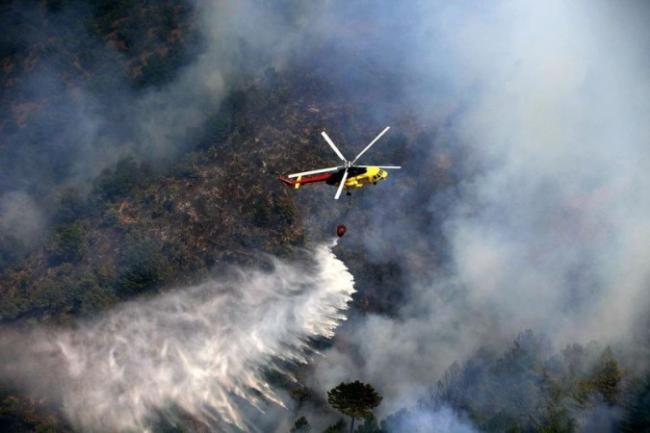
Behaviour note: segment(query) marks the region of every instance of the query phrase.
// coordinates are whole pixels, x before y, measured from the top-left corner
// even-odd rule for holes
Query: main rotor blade
[[[338,200],[342,192],[345,185],[348,175],[348,169],[346,168],[344,172],[341,180],[334,198],[336,200]]]
[[[290,178],[294,178],[296,177],[322,173],[335,171],[341,168],[343,168],[343,166],[336,166],[338,167],[334,167],[319,169],[313,170],[297,173],[291,174],[286,177]]]
[[[401,169],[401,166],[387,165],[353,165],[356,167],[361,167],[366,168],[377,167],[383,169]]]
[[[353,165],[368,149],[370,149],[390,128],[390,126],[388,126],[363,149],[355,158],[352,162]]]
[[[343,162],[347,162],[347,161],[343,155],[325,131],[322,131],[321,134],[322,136],[332,149]]]

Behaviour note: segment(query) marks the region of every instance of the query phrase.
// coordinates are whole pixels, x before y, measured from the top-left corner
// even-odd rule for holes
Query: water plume
[[[305,363],[312,352],[309,348],[309,339],[333,336],[354,291],[352,275],[326,244],[314,248],[312,265],[272,258],[272,270],[250,269],[234,269],[229,277],[207,281],[199,285],[128,303],[92,321],[77,324],[74,329],[40,330],[23,333],[5,331],[1,338],[2,376],[15,380],[35,394],[46,395],[62,406],[72,424],[86,431],[147,431],[156,415],[182,412],[212,427],[248,430],[253,428],[241,409],[241,404],[254,406],[261,410],[271,401],[282,406],[282,400],[267,382],[265,373],[288,363]]]

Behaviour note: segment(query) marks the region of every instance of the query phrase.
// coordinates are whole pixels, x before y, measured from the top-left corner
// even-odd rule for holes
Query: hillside
[[[527,69],[538,65],[550,80],[574,70],[555,71],[543,62],[530,61],[499,32],[483,40],[481,32],[504,24],[460,7],[407,10],[388,1],[373,9],[366,4],[245,1],[241,3],[152,0],[50,0],[0,3],[0,235],[0,361],[13,350],[20,332],[82,328],[131,303],[176,293],[234,270],[266,269],[269,257],[309,264],[314,245],[333,239],[337,223],[349,230],[333,250],[354,277],[354,298],[334,339],[305,337],[305,351],[318,350],[308,364],[298,364],[277,354],[257,370],[285,399],[286,409],[254,412],[263,427],[275,432],[312,433],[348,431],[327,402],[326,390],[343,381],[370,381],[384,397],[384,405],[360,423],[355,433],[484,432],[568,433],[579,432],[627,433],[648,431],[648,357],[650,342],[645,293],[643,198],[630,192],[626,174],[609,166],[610,144],[594,146],[593,155],[567,147],[609,136],[594,103],[580,92],[585,88],[597,94],[602,85],[588,81],[609,68],[577,67],[579,77],[538,91],[541,80]],[[333,201],[333,187],[313,184],[294,191],[277,180],[278,175],[332,165],[338,160],[319,135],[325,129],[348,157],[355,154],[387,124],[392,129],[363,161],[404,166],[386,181]],[[0,369],[0,432],[73,432],[75,423],[48,391],[26,392]],[[171,403],[151,409],[155,432],[210,432],[212,428]],[[639,161],[632,145],[614,156]]]

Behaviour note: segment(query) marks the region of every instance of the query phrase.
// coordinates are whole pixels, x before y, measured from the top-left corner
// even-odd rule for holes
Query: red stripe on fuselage
[[[279,180],[287,185],[291,186],[295,186],[297,183],[301,185],[309,183],[323,182],[328,180],[334,173],[326,173],[321,175],[307,176],[301,177],[299,181],[297,177],[292,179],[282,176],[278,177]]]

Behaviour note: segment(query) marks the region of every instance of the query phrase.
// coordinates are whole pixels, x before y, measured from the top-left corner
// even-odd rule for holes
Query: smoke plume
[[[568,2],[559,0],[543,3],[502,1],[485,5],[474,2],[428,2],[373,9],[366,18],[357,10],[356,20],[372,22],[376,31],[363,43],[384,50],[375,58],[370,49],[363,52],[378,62],[372,68],[382,72],[399,70],[401,104],[432,131],[407,144],[403,171],[394,175],[397,185],[378,188],[360,198],[363,224],[350,229],[365,240],[363,247],[375,263],[397,262],[405,272],[405,301],[395,317],[370,314],[344,326],[345,351],[333,347],[315,369],[314,385],[324,390],[353,376],[377,385],[386,397],[381,409],[385,414],[418,400],[454,360],[463,360],[480,347],[502,348],[525,328],[548,335],[556,349],[574,341],[585,343],[594,340],[624,348],[631,348],[639,319],[647,315],[649,271],[645,263],[650,251],[648,151],[650,96],[647,53],[650,37],[644,22],[650,14],[644,2]],[[458,178],[450,187],[431,179]]]
[[[47,396],[62,407],[72,424],[86,431],[112,431],[145,430],[158,415],[171,414],[171,410],[189,415],[209,425],[232,426],[245,430],[252,427],[241,409],[242,404],[263,410],[269,401],[283,406],[281,398],[267,382],[266,375],[272,369],[283,371],[283,365],[306,362],[310,353],[310,339],[331,338],[354,292],[352,276],[326,245],[314,248],[312,266],[272,259],[272,271],[236,269],[226,278],[217,278],[199,285],[128,303],[89,323],[80,323],[73,329],[39,329],[28,333],[4,332],[2,337],[3,379],[14,379],[38,396]]]

